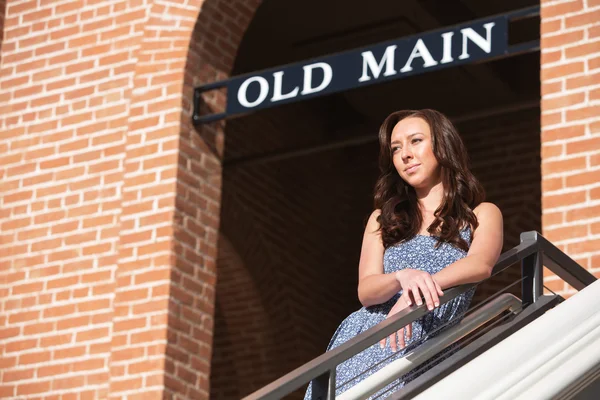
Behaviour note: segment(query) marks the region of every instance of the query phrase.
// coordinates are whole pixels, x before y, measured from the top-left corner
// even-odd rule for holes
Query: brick
[[[85,256],[86,255],[93,255],[106,252],[111,251],[111,250],[113,246],[111,243],[105,243],[101,244],[93,245],[89,246],[85,246],[82,250],[82,254]]]
[[[9,315],[8,322],[11,324],[16,324],[24,322],[38,319],[40,315],[40,311],[23,311],[16,314]]]
[[[15,295],[31,293],[39,292],[43,287],[43,283],[41,282],[31,282],[33,283],[28,283],[20,285],[15,285],[11,287],[11,293]]]
[[[587,164],[585,155],[581,157],[572,158],[564,160],[552,161],[542,162],[542,174],[546,175],[564,172],[567,172],[586,169]]]
[[[152,329],[146,330],[142,332],[136,333],[132,333],[131,336],[130,342],[132,345],[140,343],[143,343],[166,340],[166,333],[164,328],[160,328],[156,329]]]
[[[35,10],[37,6],[37,1],[35,0],[31,0],[25,2],[16,4],[12,3],[7,4],[6,7],[6,15],[14,15],[21,14],[27,11]]]
[[[562,51],[560,50],[556,50],[558,51],[548,52],[542,53],[541,58],[541,64],[546,66],[549,64],[555,63],[561,60],[562,58]]]
[[[591,260],[590,265],[595,269],[599,267],[600,267],[600,255],[593,255],[591,258]],[[598,273],[594,274],[597,275],[597,274]]]
[[[575,121],[583,119],[587,119],[592,118],[600,114],[600,106],[591,106],[589,107],[585,107],[577,109],[569,110],[566,111],[566,116],[567,122]]]
[[[116,393],[124,391],[128,391],[140,389],[142,386],[142,380],[141,376],[136,378],[129,379],[123,380],[111,379],[110,384],[110,393]]]
[[[52,169],[69,165],[70,161],[70,157],[62,157],[60,158],[59,158],[47,161],[40,162],[40,169]]]
[[[593,240],[589,239],[587,240],[574,243],[570,243],[568,246],[568,254],[579,254],[591,252],[597,252],[600,247],[600,239]]]
[[[542,126],[546,127],[552,125],[558,124],[562,122],[562,113],[560,112],[556,112],[552,113],[543,113],[541,117]]]
[[[66,305],[56,306],[45,309],[43,313],[43,318],[50,318],[61,317],[75,313],[76,309],[74,304],[68,304]]]
[[[567,2],[550,5],[542,4],[541,11],[541,15],[542,19],[547,19],[559,16],[566,14],[573,13],[582,10],[584,7],[582,0],[576,0]]]
[[[99,329],[94,329],[81,332],[78,332],[76,336],[76,341],[78,342],[93,341],[99,339],[105,339],[109,338],[109,332],[110,334],[109,328],[97,328]]]
[[[33,369],[25,369],[27,370],[5,371],[3,373],[3,382],[11,382],[30,379],[34,377],[35,370]]]
[[[586,97],[585,93],[581,92],[582,93],[577,93],[556,97],[546,99],[542,99],[542,108],[545,110],[550,110],[567,107],[583,103]]]
[[[114,281],[113,275],[113,271],[109,270],[104,270],[102,271],[96,271],[91,273],[85,274],[81,276],[81,282],[85,284],[88,283],[98,283],[104,281]],[[111,265],[115,263],[113,262]]]
[[[152,360],[146,360],[138,362],[132,363],[128,366],[128,373],[133,374],[139,374],[157,371],[159,371],[163,368],[164,360],[160,359],[154,359]]]
[[[132,308],[132,312],[137,315],[151,313],[159,311],[163,311],[167,309],[168,303],[168,299],[162,299],[160,300],[147,301],[141,304],[135,305]]]
[[[596,73],[588,74],[582,76],[570,78],[566,80],[566,86],[567,90],[569,90],[581,88],[585,88],[591,86],[600,84],[600,72]]]
[[[86,353],[86,346],[78,346],[76,347],[72,347],[61,349],[55,349],[53,352],[53,359],[57,360],[84,356]]]
[[[70,372],[70,364],[55,364],[45,367],[39,367],[37,370],[37,375],[41,378],[46,377],[66,374]]]
[[[40,382],[39,381],[34,383],[23,383],[18,385],[16,392],[18,396],[21,396],[34,394],[48,392],[50,389],[51,385],[50,381]]]
[[[77,304],[77,310],[82,313],[86,313],[94,311],[98,311],[108,309],[110,308],[110,299],[95,299],[91,301],[84,302]],[[110,277],[110,271],[106,271],[108,277]]]
[[[29,350],[37,348],[37,339],[24,339],[15,341],[5,343],[4,348],[5,353],[17,352],[21,352],[24,350]]]
[[[587,172],[583,172],[570,176],[566,177],[566,183],[567,187],[573,187],[591,184],[599,182],[600,171],[589,171]]]
[[[596,151],[600,148],[600,137],[595,137],[597,138],[586,139],[567,143],[567,153],[569,155],[583,152]]]
[[[600,40],[595,41],[587,42],[583,44],[571,47],[565,49],[565,55],[567,59],[571,59],[588,55],[600,52]]]
[[[42,347],[46,347],[66,345],[72,342],[73,334],[63,334],[55,335],[47,337],[40,338],[40,343]]]
[[[4,195],[3,199],[3,203],[8,204],[8,203],[24,201],[32,199],[33,191],[29,190],[27,191],[19,192],[14,194],[8,195]]]
[[[560,19],[558,20],[543,20],[541,24],[540,32],[542,36],[546,36],[546,35],[560,30],[562,25],[562,21]]]
[[[553,79],[567,77],[571,75],[583,73],[584,72],[585,64],[582,60],[570,63],[546,68],[542,67],[541,72],[541,81],[547,81]]]
[[[583,13],[571,16],[565,18],[565,25],[566,29],[570,29],[586,25],[597,23],[600,19],[600,10],[592,10]]]
[[[567,211],[566,216],[566,221],[569,222],[594,218],[600,215],[600,205],[596,205],[594,206],[583,206],[577,209],[573,210]]]
[[[89,317],[87,316],[82,316],[80,317],[76,317],[59,320],[57,323],[56,329],[58,330],[62,330],[75,328],[82,327],[88,325],[89,321]]]
[[[600,222],[597,222],[590,225],[590,231],[592,235],[596,235],[600,234]]]
[[[64,390],[76,388],[81,388],[85,386],[85,376],[72,376],[65,378],[57,379],[55,378],[52,382],[52,386],[53,390]]]
[[[585,239],[588,233],[588,224],[578,225],[551,229],[545,230],[544,235],[545,238],[552,242],[556,242],[564,240],[576,238],[580,238]]]

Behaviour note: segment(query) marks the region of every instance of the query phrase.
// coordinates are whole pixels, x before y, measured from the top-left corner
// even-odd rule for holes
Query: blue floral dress
[[[412,337],[406,341],[406,348],[395,353],[391,351],[389,344],[382,350],[377,343],[339,365],[336,371],[336,395],[340,394],[412,349],[439,332],[433,331],[446,324],[458,322],[467,310],[473,297],[474,288],[435,309],[414,322],[412,326]],[[437,238],[433,236],[417,235],[411,239],[385,249],[383,265],[386,274],[408,268],[422,270],[433,275],[447,266],[466,256],[466,252],[445,242],[436,249]],[[400,292],[384,303],[368,307],[364,307],[349,315],[340,325],[332,337],[327,350],[331,350],[359,334],[383,321],[400,296]],[[384,398],[440,361],[440,357],[436,362],[408,373],[375,394],[373,398]],[[471,244],[471,230],[467,228],[459,232],[462,238]],[[312,384],[309,384],[304,400],[310,400]],[[443,353],[443,358],[449,357],[452,347]]]

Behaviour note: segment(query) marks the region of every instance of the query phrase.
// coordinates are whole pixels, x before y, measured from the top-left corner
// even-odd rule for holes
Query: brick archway
[[[122,396],[120,388],[136,382],[129,370],[137,367],[157,345],[157,360],[164,358],[164,393],[167,398],[208,398],[214,310],[215,304],[216,258],[220,206],[221,172],[220,158],[223,151],[223,123],[202,126],[195,129],[191,124],[193,88],[201,84],[227,78],[232,68],[238,45],[260,1],[240,1],[233,3],[222,0],[207,0],[183,6],[180,1],[153,3],[141,42],[128,123],[123,199],[131,199],[128,205],[129,214],[121,216],[121,224],[132,228],[121,232],[131,238],[120,247],[115,309],[123,309],[123,317],[115,315],[115,323],[131,321],[132,314],[139,318],[143,315],[153,314],[147,323],[156,335],[147,335],[145,343],[132,343],[133,333],[139,328],[132,325],[113,336],[113,355],[116,351],[115,344],[145,348],[145,354],[129,352],[130,357],[117,364],[111,363],[111,396]],[[168,295],[156,300],[153,295],[148,308],[136,311],[135,300],[127,295],[153,280],[169,282]],[[143,209],[158,201],[171,210],[155,215],[145,237],[138,227],[144,225]],[[160,183],[145,193],[137,187],[140,178],[158,166],[162,166]],[[162,145],[161,161],[147,164],[136,157],[141,153],[150,155],[156,151],[156,142],[169,143],[167,153]],[[224,107],[224,97],[218,93],[212,93],[204,99],[206,108],[216,112]],[[147,365],[148,378],[141,383],[146,387],[152,375],[151,365]],[[173,20],[163,15],[176,15],[178,29],[173,29]],[[164,316],[154,325],[157,309]],[[147,243],[149,237],[156,238],[151,250]],[[163,366],[157,363],[155,367],[163,374]],[[177,47],[165,54],[166,46]],[[155,340],[165,334],[168,341]],[[156,241],[165,245],[156,248]],[[148,250],[142,258],[139,253]],[[166,322],[166,329],[159,327]]]
[[[217,125],[196,132],[190,124],[192,86],[228,76],[238,44],[259,2],[246,1],[122,0],[107,2],[6,2],[0,72],[0,125],[3,133],[0,142],[2,193],[0,272],[0,342],[2,367],[0,397],[8,398],[47,395],[67,397],[148,399],[157,398],[207,398],[214,302],[215,266],[220,189],[219,137],[223,126]],[[208,107],[222,107],[222,98],[208,98]]]

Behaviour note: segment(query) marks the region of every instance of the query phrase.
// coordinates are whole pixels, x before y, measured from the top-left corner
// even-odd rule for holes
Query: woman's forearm
[[[401,290],[401,286],[394,273],[384,274],[376,274],[365,277],[359,281],[358,292],[359,301],[366,307],[386,302]]]
[[[489,277],[493,266],[487,265],[486,262],[477,257],[466,257],[455,262],[433,275],[433,277],[443,290],[447,288],[469,283],[476,283]]]

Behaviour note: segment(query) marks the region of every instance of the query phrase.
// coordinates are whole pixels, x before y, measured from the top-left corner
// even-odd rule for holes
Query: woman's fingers
[[[418,306],[422,305],[422,299],[418,284],[415,282],[413,282],[410,287],[410,291],[411,291],[415,302]]]
[[[396,352],[397,348],[397,346],[396,331],[389,336],[390,346],[393,352]]]
[[[404,327],[397,332],[397,333],[399,341],[400,348],[399,348],[400,350],[405,348]]]
[[[444,293],[443,292],[441,288],[441,287],[436,280],[432,278],[438,292],[439,296],[443,296]]]
[[[439,299],[437,289],[433,280],[430,276],[428,279],[425,279],[425,284],[427,288],[427,291],[422,290],[424,294],[426,301],[428,305],[428,309],[431,310],[435,307],[439,307]]]
[[[428,309],[432,310],[434,306],[434,303],[431,295],[430,290],[426,283],[423,281],[419,281],[421,282],[416,282],[411,286],[411,290],[415,299],[416,304],[420,306],[423,302],[422,297],[424,298],[427,305]]]
[[[412,339],[412,324],[409,324],[385,338],[381,339],[379,343],[381,349],[384,349],[388,340],[390,347],[393,352],[404,349],[406,346],[406,341]],[[389,318],[398,312],[408,307],[411,305],[411,301],[410,297],[412,293],[418,301],[422,304],[419,286],[415,285],[406,289],[387,315],[386,319]],[[423,291],[428,292],[428,287]]]
[[[404,300],[408,307],[412,306],[412,302],[410,294],[410,288],[407,288],[407,289],[403,291],[401,298],[404,298]]]

